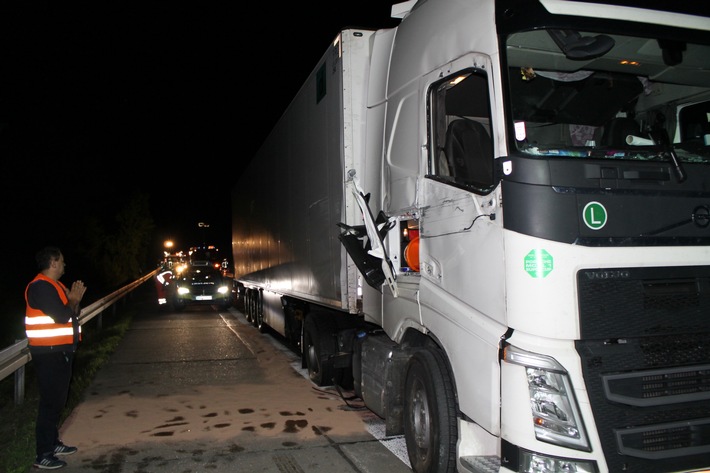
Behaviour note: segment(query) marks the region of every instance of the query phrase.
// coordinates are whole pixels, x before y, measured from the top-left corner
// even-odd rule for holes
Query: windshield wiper
[[[707,228],[710,224],[710,209],[702,204],[694,209],[690,217],[665,226],[653,231],[640,234],[639,237],[644,237],[655,236],[692,223],[697,227],[702,229]]]
[[[670,160],[674,167],[679,183],[684,182],[687,177],[679,159],[678,158],[672,146],[668,146],[665,152],[670,156]]]

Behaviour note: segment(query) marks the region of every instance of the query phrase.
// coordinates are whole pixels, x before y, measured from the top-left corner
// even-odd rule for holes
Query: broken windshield
[[[561,30],[536,30],[509,35],[506,44],[509,92],[514,132],[514,146],[520,152],[533,156],[638,160],[673,162],[681,175],[683,163],[710,163],[710,46],[679,41],[665,41],[650,37],[636,37]]]

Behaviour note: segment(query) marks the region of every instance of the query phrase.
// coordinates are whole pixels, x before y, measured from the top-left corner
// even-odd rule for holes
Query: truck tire
[[[254,322],[254,290],[250,289],[247,289],[245,297],[245,312],[244,310],[246,320],[251,324],[255,323]]]
[[[267,326],[264,321],[264,315],[263,292],[259,290],[256,296],[256,300],[255,307],[256,305],[255,318],[255,325],[260,333],[265,333],[267,330]]]
[[[423,349],[414,353],[408,363],[405,385],[404,429],[406,445],[411,467],[415,473],[452,473],[456,471],[456,464],[458,432],[457,408],[453,383],[444,353],[438,349]]]
[[[307,316],[304,325],[304,354],[310,380],[318,386],[327,386],[333,384],[334,371],[332,357],[336,351],[336,340],[335,336],[336,324],[328,314],[322,314],[314,313]]]
[[[260,297],[262,292],[257,289],[252,290],[251,306],[250,317],[250,321],[253,327],[258,327],[258,319],[260,308]]]

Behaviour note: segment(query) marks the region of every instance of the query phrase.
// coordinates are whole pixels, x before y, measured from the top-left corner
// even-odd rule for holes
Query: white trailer
[[[234,279],[248,319],[261,330],[273,329],[299,349],[314,384],[349,388],[386,422],[388,435],[404,434],[414,472],[690,472],[710,469],[710,18],[698,2],[669,2],[658,11],[630,1],[623,5],[559,0],[418,0],[392,6],[400,26],[384,30],[345,29],[335,38],[232,190]]]

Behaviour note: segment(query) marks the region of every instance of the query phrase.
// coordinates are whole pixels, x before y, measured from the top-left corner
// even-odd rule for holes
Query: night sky
[[[7,241],[20,248],[25,240],[22,235],[35,232],[50,236],[53,230],[45,216],[59,212],[110,212],[134,190],[149,193],[159,238],[173,238],[182,247],[211,241],[230,252],[229,191],[243,166],[248,162],[338,31],[346,27],[393,27],[399,22],[390,18],[391,0],[347,2],[320,1],[291,3],[259,2],[249,6],[242,2],[94,2],[4,2],[0,8],[0,151],[2,158],[2,203]],[[61,203],[58,208],[46,205],[47,199]],[[199,222],[209,223],[209,230],[200,229]]]

